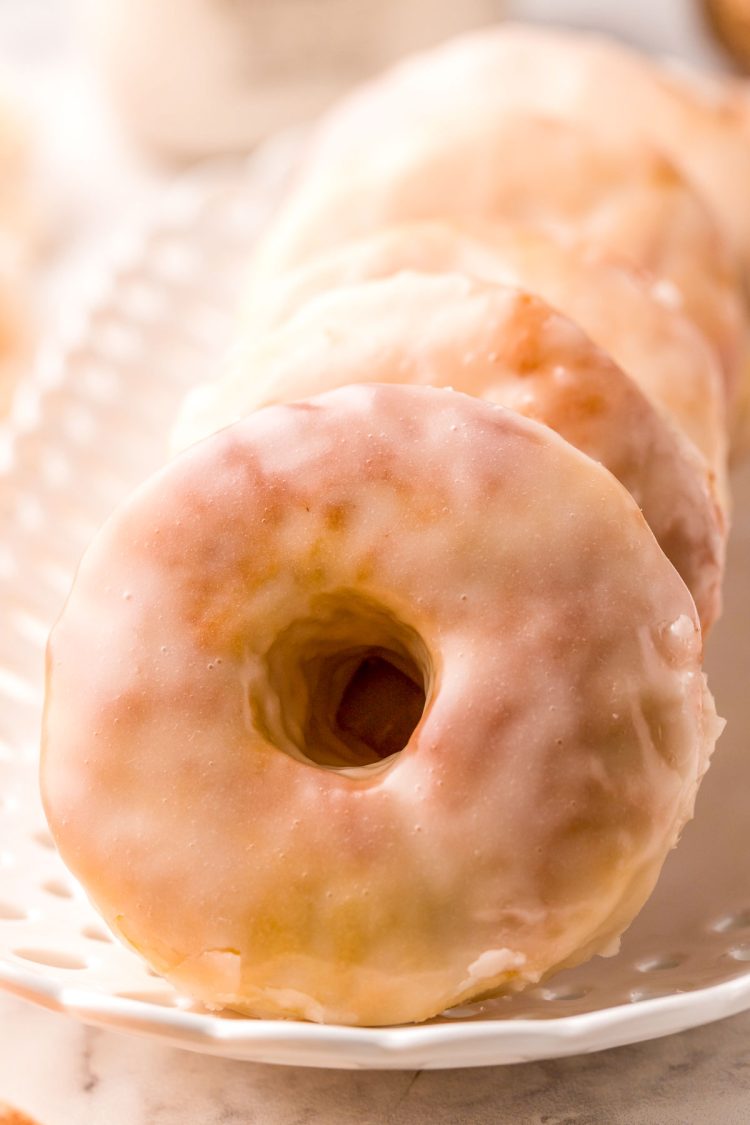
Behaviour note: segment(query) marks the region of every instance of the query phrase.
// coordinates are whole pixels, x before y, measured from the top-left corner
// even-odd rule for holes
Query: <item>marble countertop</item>
[[[750,1013],[664,1039],[585,1056],[505,1067],[436,1071],[374,1072],[316,1070],[251,1064],[198,1055],[119,1033],[89,1028],[11,998],[0,998],[0,1097],[34,1118],[37,1125],[352,1125],[543,1125],[745,1125],[750,1118]]]

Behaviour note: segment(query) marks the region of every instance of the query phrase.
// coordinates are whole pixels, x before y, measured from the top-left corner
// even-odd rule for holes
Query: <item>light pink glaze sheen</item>
[[[657,60],[601,35],[507,23],[454,38],[431,50],[416,53],[339,101],[324,119],[316,138],[316,157],[321,171],[341,161],[354,168],[382,148],[403,143],[405,136],[432,129],[439,119],[460,120],[518,112],[542,114],[595,130],[607,143],[646,143],[665,153],[700,190],[750,279],[750,125],[748,84],[715,74],[707,77],[682,65]]]
[[[242,417],[254,409],[277,402],[287,402],[352,382],[407,383],[450,387],[500,403],[548,425],[607,468],[625,485],[639,504],[661,546],[681,574],[695,598],[704,630],[708,630],[720,612],[726,523],[714,486],[715,475],[690,441],[653,408],[641,391],[579,328],[541,300],[526,293],[456,275],[405,273],[329,292],[307,302],[283,329],[255,341],[254,333],[223,379],[207,384],[189,397],[177,428],[178,444],[186,444]]]
[[[310,299],[328,290],[388,276],[409,269],[427,273],[456,272],[492,282],[518,287],[540,296],[575,322],[636,381],[641,389],[700,449],[716,475],[718,492],[726,509],[729,504],[727,480],[727,415],[721,369],[714,351],[682,310],[678,298],[648,274],[592,244],[516,224],[466,222],[460,225],[432,222],[394,226],[336,248],[264,286],[246,306],[243,333],[250,338],[284,324]]]
[[[612,476],[546,428],[477,399],[433,388],[362,386],[337,391],[308,402],[264,410],[189,450],[148,482],[108,521],[88,552],[50,644],[42,774],[45,807],[61,853],[114,930],[179,986],[207,1002],[255,1014],[367,1025],[421,1020],[455,1003],[501,987],[520,987],[608,946],[641,907],[691,808],[719,728],[701,670],[701,633],[690,594],[661,551],[633,500]],[[352,642],[373,628],[364,606],[412,639],[429,689],[425,715],[404,750],[377,767],[335,771],[304,760],[292,719],[304,688],[291,639],[321,622]]]

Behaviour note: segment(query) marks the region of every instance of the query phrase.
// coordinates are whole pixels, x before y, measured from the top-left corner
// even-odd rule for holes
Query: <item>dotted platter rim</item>
[[[750,1008],[750,880],[740,876],[705,900],[701,922],[684,922],[686,956],[674,955],[675,932],[660,946],[660,914],[649,906],[623,943],[627,954],[561,975],[524,1001],[470,1006],[466,1013],[422,1026],[367,1029],[241,1019],[193,1009],[147,972],[136,957],[107,940],[92,909],[46,841],[35,782],[44,633],[57,612],[81,550],[114,502],[163,459],[163,436],[180,396],[208,371],[216,347],[231,340],[230,325],[248,252],[288,172],[300,139],[295,134],[272,140],[248,162],[215,164],[184,178],[167,194],[147,228],[126,238],[62,343],[48,346],[20,392],[9,424],[0,433],[0,618],[10,623],[10,645],[0,644],[0,988],[88,1023],[151,1036],[174,1045],[233,1058],[286,1064],[343,1068],[437,1068],[505,1064],[599,1050],[685,1030]],[[737,607],[730,605],[735,632],[719,639],[720,669],[736,665]],[[606,982],[620,974],[619,992],[580,986],[588,971]],[[660,883],[657,898],[682,885],[670,857],[664,894]],[[636,989],[636,982],[662,974],[663,990]],[[690,825],[683,846],[695,852],[699,842]],[[148,400],[132,393],[139,380],[148,382]],[[750,473],[744,474],[742,489],[750,512]],[[750,556],[750,533],[737,536],[746,554]],[[739,578],[746,567],[741,557],[733,563]],[[80,492],[79,484],[96,479],[96,487]],[[155,365],[163,378],[156,386],[150,373]],[[700,885],[714,885],[709,866]],[[230,279],[218,293],[215,278]],[[736,776],[720,783],[737,789]],[[29,586],[28,573],[44,575]],[[746,930],[734,940],[725,931]],[[106,466],[97,449],[108,448]]]

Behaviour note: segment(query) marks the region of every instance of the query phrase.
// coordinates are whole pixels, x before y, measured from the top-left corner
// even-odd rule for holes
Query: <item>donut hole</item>
[[[250,701],[257,720],[277,747],[305,762],[332,769],[349,771],[374,767],[392,759],[407,746],[425,711],[432,675],[425,646],[417,634],[387,610],[350,594],[322,598],[313,616],[294,623],[278,638],[267,657],[268,679],[274,691]]]
[[[414,663],[386,650],[373,649],[355,658],[353,671],[342,693],[335,715],[334,730],[362,764],[371,764],[396,754],[406,746],[424,711],[426,696],[419,668]]]

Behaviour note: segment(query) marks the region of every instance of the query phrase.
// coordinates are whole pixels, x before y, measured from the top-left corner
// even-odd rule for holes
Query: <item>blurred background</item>
[[[248,151],[263,136],[315,114],[342,89],[404,53],[468,28],[504,19],[522,19],[604,29],[642,47],[712,68],[729,66],[729,57],[709,29],[705,8],[749,10],[750,0],[516,0],[189,0],[0,0],[0,227],[3,231],[1,269],[3,290],[21,290],[28,279],[37,316],[46,331],[111,233],[140,215],[181,167],[216,154]],[[0,333],[23,335],[20,295],[4,300],[13,310],[0,316]]]

